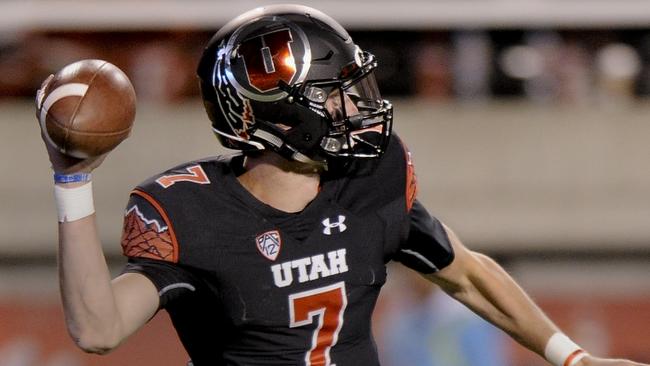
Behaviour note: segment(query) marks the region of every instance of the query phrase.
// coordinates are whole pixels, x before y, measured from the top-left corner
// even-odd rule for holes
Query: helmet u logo
[[[292,36],[289,29],[282,29],[277,31],[246,40],[240,46],[238,51],[243,60],[246,67],[246,71],[250,85],[262,92],[273,90],[278,88],[278,82],[282,80],[289,84],[297,72],[294,57],[290,47],[292,40]]]

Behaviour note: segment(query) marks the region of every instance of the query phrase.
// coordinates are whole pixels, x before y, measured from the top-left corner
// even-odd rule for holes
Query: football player
[[[378,64],[373,55],[360,49],[337,22],[315,9],[297,5],[274,5],[248,11],[222,27],[207,45],[197,68],[204,105],[220,143],[240,153],[183,163],[145,181],[132,190],[125,214],[122,248],[129,261],[121,275],[111,281],[98,238],[89,173],[100,164],[105,156],[76,161],[47,146],[56,177],[55,194],[59,216],[60,274],[62,298],[69,332],[82,350],[101,354],[112,350],[161,310],[166,309],[195,366],[236,365],[379,365],[371,330],[371,316],[379,292],[386,279],[386,263],[396,260],[418,272],[477,313],[556,366],[641,365],[630,361],[601,359],[590,355],[561,332],[498,264],[484,255],[468,250],[448,227],[429,214],[418,199],[414,168],[407,148],[392,131],[392,105],[380,96],[373,74]]]

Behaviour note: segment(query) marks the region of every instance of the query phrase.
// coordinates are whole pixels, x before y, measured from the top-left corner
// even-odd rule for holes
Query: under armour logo
[[[338,229],[339,234],[347,229],[347,227],[344,223],[344,222],[346,218],[344,215],[338,215],[338,221],[335,222],[331,222],[330,218],[327,218],[322,221],[322,223],[325,227],[324,226],[323,233],[326,235],[331,235],[332,233],[332,229]]]

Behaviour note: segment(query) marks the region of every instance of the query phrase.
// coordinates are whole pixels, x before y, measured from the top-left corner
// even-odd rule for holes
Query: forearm
[[[486,256],[465,250],[466,259],[470,262],[466,276],[455,277],[455,275],[431,276],[452,296],[507,333],[524,346],[548,360],[550,364],[570,366],[650,366],[626,360],[618,359],[604,359],[591,356],[565,336],[559,330],[506,272],[502,267]],[[460,279],[452,282],[451,278]],[[458,267],[452,270],[458,271]]]
[[[59,221],[59,263],[60,285],[64,311],[69,332],[79,347],[88,352],[97,353],[106,353],[114,348],[153,316],[157,310],[159,303],[157,289],[149,279],[139,274],[125,274],[112,281],[104,256],[95,220],[92,187],[86,176],[83,182],[56,184],[55,189],[55,197]],[[69,178],[61,177],[64,181]]]
[[[428,279],[440,285],[442,289],[488,321],[506,332],[514,339],[527,348],[544,357],[545,349],[549,339],[558,329],[504,269],[492,259],[484,255],[468,250],[452,230],[445,226],[451,244],[455,253],[455,259],[449,266],[438,272],[427,276]]]
[[[543,357],[551,364],[557,366],[650,366],[621,359],[607,359],[595,357],[589,354],[560,331],[556,326],[502,267],[487,256],[468,250],[451,229],[444,227],[455,254],[453,262],[438,272],[424,276],[429,280],[439,285],[443,290],[481,316],[506,332],[519,343]]]
[[[67,154],[54,143],[49,133],[42,109],[47,103],[47,97],[52,83],[58,83],[67,75],[75,78],[84,73],[63,73],[52,75],[44,81],[37,95],[37,115],[41,128],[41,135],[54,173],[56,206],[59,220],[59,268],[60,288],[66,321],[69,332],[79,347],[89,352],[104,353],[115,347],[152,317],[158,309],[159,299],[157,290],[153,283],[145,276],[133,273],[125,274],[112,281],[104,256],[98,234],[95,220],[90,173],[102,163],[109,152],[105,150],[101,153],[82,158]],[[94,119],[100,120],[106,114],[102,107],[95,110],[88,109],[83,124],[91,126]],[[59,94],[57,98],[70,95]],[[54,90],[60,90],[58,84]],[[123,81],[128,79],[118,77]]]
[[[476,261],[473,270],[467,274],[464,287],[450,294],[487,320],[506,332],[519,343],[543,357],[546,345],[549,339],[558,329],[502,267],[490,258],[479,253],[470,253],[474,257],[470,260]]]
[[[81,348],[89,352],[103,353],[116,345],[120,340],[121,324],[113,293],[109,271],[104,256],[99,238],[95,221],[95,214],[72,222],[59,223],[59,268],[60,288],[68,330],[75,341]]]

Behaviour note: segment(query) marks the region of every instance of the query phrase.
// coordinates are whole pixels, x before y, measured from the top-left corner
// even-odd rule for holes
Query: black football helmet
[[[302,5],[271,5],[248,11],[223,26],[210,41],[204,51],[198,67],[202,98],[214,132],[225,147],[244,151],[270,149],[289,159],[326,165],[330,158],[370,158],[380,156],[386,148],[392,129],[392,105],[381,98],[373,73],[378,64],[373,55],[360,49],[341,25],[320,11]]]

